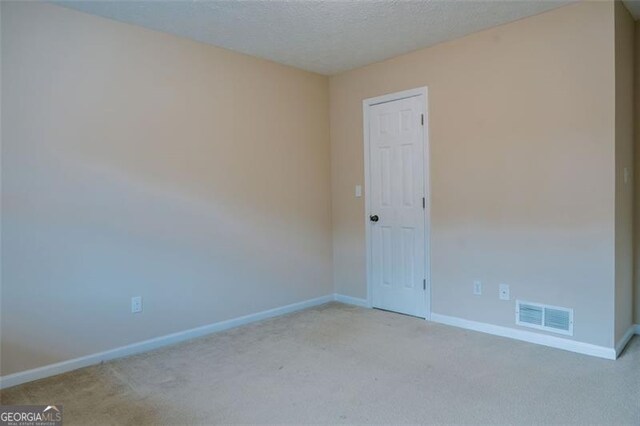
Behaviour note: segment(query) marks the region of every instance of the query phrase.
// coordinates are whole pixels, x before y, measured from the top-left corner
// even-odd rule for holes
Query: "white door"
[[[369,107],[369,194],[372,306],[379,308],[424,318],[427,314],[426,281],[426,244],[425,171],[424,121],[425,99],[424,94],[407,98],[377,104]]]

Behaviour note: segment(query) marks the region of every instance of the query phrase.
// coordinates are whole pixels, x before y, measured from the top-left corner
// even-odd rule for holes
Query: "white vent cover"
[[[519,325],[567,335],[573,335],[573,309],[559,307],[547,305],[516,300],[516,324]]]

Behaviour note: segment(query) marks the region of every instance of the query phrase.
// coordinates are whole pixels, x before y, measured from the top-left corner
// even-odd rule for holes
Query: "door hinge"
[[[426,279],[427,278],[423,279],[423,290],[426,290]]]
[[[426,207],[426,201],[424,196],[422,199],[422,204],[424,210]]]
[[[421,125],[424,126],[424,114],[421,114]]]

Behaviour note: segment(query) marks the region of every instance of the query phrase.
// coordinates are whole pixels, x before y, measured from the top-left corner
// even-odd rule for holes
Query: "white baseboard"
[[[567,339],[559,337],[552,336],[521,330],[458,318],[434,313],[431,313],[431,321],[448,325],[523,341],[574,352],[602,358],[615,360],[617,356],[616,349]]]
[[[367,300],[343,295],[336,293],[256,313],[187,330],[159,337],[101,352],[0,377],[0,389],[6,388],[28,382],[52,376],[107,361],[148,351],[243,325],[324,304],[334,300],[343,303],[362,307],[371,308]],[[431,321],[500,336],[608,359],[614,359],[619,355],[630,340],[634,333],[640,335],[640,324],[631,327],[614,349],[541,334],[483,323],[432,313]]]
[[[362,307],[369,308],[371,307],[366,299],[357,298],[336,293],[334,295],[334,300],[343,303]]]
[[[618,357],[622,352],[633,336],[637,333],[638,325],[631,325],[620,340],[616,345],[615,347],[616,357]]]
[[[28,382],[60,374],[106,361],[144,352],[221,331],[258,321],[290,313],[329,302],[335,300],[335,296],[333,294],[316,298],[231,319],[139,342],[109,350],[53,364],[0,377],[0,389],[6,388]]]

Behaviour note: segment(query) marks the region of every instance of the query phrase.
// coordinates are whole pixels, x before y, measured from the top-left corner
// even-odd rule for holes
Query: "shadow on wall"
[[[0,374],[4,375],[137,342],[146,339],[333,293],[331,270],[331,229],[327,78],[197,42],[81,13],[42,2],[2,2],[2,184],[3,218],[2,361]],[[130,297],[143,296],[143,314],[131,315]]]
[[[322,222],[312,217],[306,219],[299,199],[282,191],[261,197],[229,193],[218,196],[216,188],[201,194],[166,183],[153,184],[148,180],[80,158],[42,150],[22,163],[22,171],[9,165],[3,200],[3,252],[2,375],[148,338],[317,296],[325,286],[328,254],[324,242],[327,238]],[[145,314],[132,317],[129,311],[129,297],[143,295]],[[258,176],[265,187],[273,185],[268,175]]]

